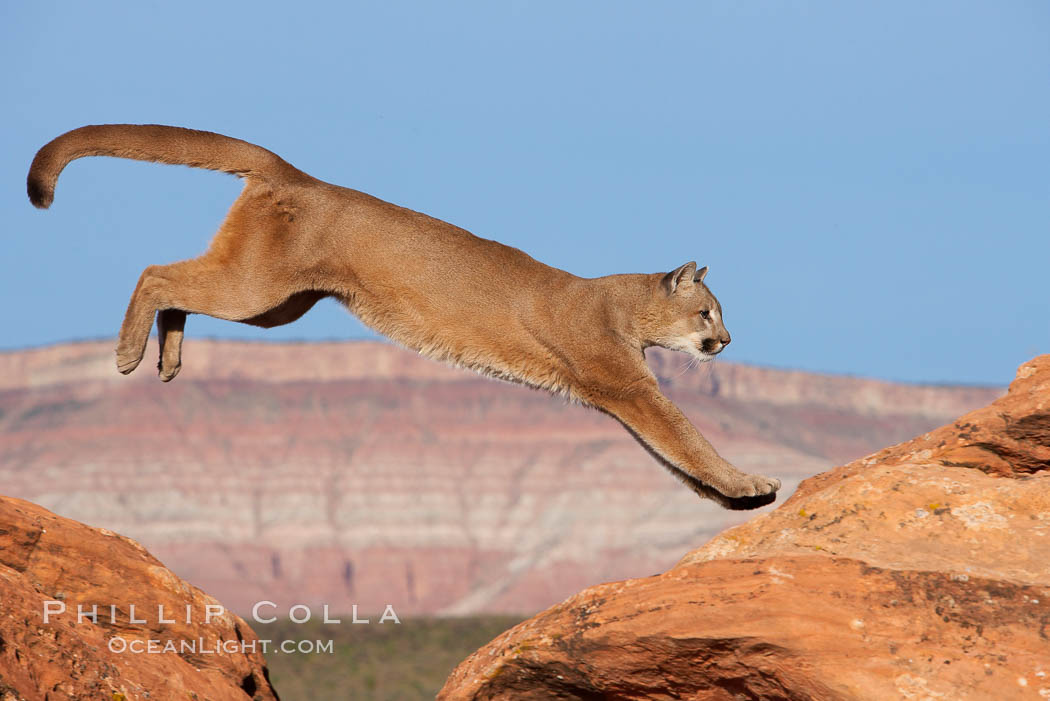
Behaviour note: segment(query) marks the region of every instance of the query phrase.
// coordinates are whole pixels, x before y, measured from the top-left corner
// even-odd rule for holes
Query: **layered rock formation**
[[[137,543],[115,533],[56,516],[41,507],[16,499],[0,498],[0,699],[18,701],[101,699],[120,701],[131,699],[198,699],[239,701],[276,699],[257,637],[244,621],[224,610],[219,602],[176,576]]]
[[[650,458],[613,419],[547,395],[449,368],[383,343],[277,344],[189,341],[180,377],[166,386],[152,373],[153,341],[142,367],[128,378],[115,373],[111,342],[91,342],[0,354],[0,493],[25,498],[69,517],[124,533],[143,543],[177,573],[244,613],[263,598],[285,610],[297,603],[376,612],[389,603],[400,613],[535,612],[591,583],[661,572],[696,545],[751,514],[729,513],[686,490]],[[684,354],[652,352],[649,360],[669,394],[724,454],[743,469],[775,475],[785,481],[784,497],[803,477],[921,432],[994,399],[999,389],[924,387],[741,366],[721,361],[688,371]]]
[[[658,698],[720,699],[971,699],[1050,698],[1050,355],[1022,365],[1006,396],[933,432],[804,481],[792,498],[777,509],[719,535],[664,574],[589,588],[500,636],[462,663],[450,676],[441,699]]]

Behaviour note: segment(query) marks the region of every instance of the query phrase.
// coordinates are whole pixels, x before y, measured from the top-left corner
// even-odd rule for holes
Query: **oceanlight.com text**
[[[258,652],[265,654],[277,653],[290,654],[332,654],[334,650],[334,640],[283,640],[278,642],[266,639],[252,641],[222,640],[208,641],[202,638],[194,639],[165,640],[153,639],[128,639],[118,636],[108,640],[109,651],[118,654],[192,654],[197,655],[220,654],[251,654]]]

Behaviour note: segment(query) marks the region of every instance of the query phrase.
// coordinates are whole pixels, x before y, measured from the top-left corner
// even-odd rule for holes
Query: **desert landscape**
[[[187,344],[182,375],[165,386],[147,368],[127,378],[113,370],[111,341],[87,342],[0,354],[0,494],[26,499],[71,519],[119,532],[141,543],[179,575],[243,614],[258,600],[274,601],[282,611],[297,603],[376,612],[391,603],[400,614],[534,613],[589,585],[662,571],[725,528],[755,515],[726,511],[685,489],[607,416],[542,393],[449,368],[383,342],[276,344],[194,340]],[[928,430],[1000,396],[1001,388],[917,386],[745,366],[720,361],[689,370],[686,356],[652,349],[648,359],[666,390],[722,453],[742,469],[774,475],[785,481],[779,503],[806,477]]]
[[[202,377],[181,389],[105,377],[108,354],[99,342],[5,355],[2,377],[5,492],[20,489],[49,508],[9,495],[0,496],[0,594],[8,604],[0,618],[0,699],[156,698],[264,699],[314,697],[427,698],[456,659],[503,628],[447,675],[439,699],[686,698],[720,701],[736,698],[1040,698],[1050,694],[1046,631],[1050,623],[1050,355],[1023,364],[1006,394],[993,388],[914,387],[723,364],[677,378],[670,356],[651,359],[671,392],[741,465],[771,460],[776,451],[798,457],[793,495],[755,514],[713,512],[667,479],[594,414],[526,390],[479,380],[377,343],[287,346],[203,342],[195,354]],[[357,626],[267,627],[245,619],[244,606],[256,590],[281,605],[406,600],[407,623],[362,636]],[[111,617],[85,623],[70,614],[42,621],[49,606],[68,611],[132,600],[143,610],[223,608],[217,619],[128,622],[135,612],[118,603]],[[360,524],[348,517],[349,482],[311,477],[299,455],[340,465],[368,485],[380,526]],[[338,642],[337,654],[312,657],[262,654],[256,644],[277,632]],[[919,425],[920,435],[806,478],[806,468],[902,430]],[[114,652],[113,642],[199,645],[188,652],[130,656]],[[554,604],[529,619],[446,616],[458,612],[519,612]],[[935,427],[933,416],[984,399],[987,403]],[[443,468],[444,480],[410,474],[420,464]],[[299,419],[286,436],[273,427],[282,415]],[[351,573],[334,571],[326,557],[356,563]],[[116,459],[122,452],[139,457],[143,470]],[[539,429],[558,439],[541,445]],[[674,536],[679,518],[690,526]]]

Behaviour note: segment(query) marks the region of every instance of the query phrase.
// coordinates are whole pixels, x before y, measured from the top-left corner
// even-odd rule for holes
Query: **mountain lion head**
[[[695,262],[689,262],[663,276],[657,296],[656,314],[657,318],[657,336],[652,339],[655,344],[669,349],[683,351],[703,361],[711,360],[730,343],[731,338],[723,323],[721,305],[703,282],[708,270],[706,266],[698,270]]]

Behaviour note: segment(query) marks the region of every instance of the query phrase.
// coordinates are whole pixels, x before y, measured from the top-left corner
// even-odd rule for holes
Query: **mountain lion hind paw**
[[[137,357],[133,354],[118,352],[116,362],[117,367],[119,372],[126,375],[135,370],[141,362],[142,355],[138,353]]]

